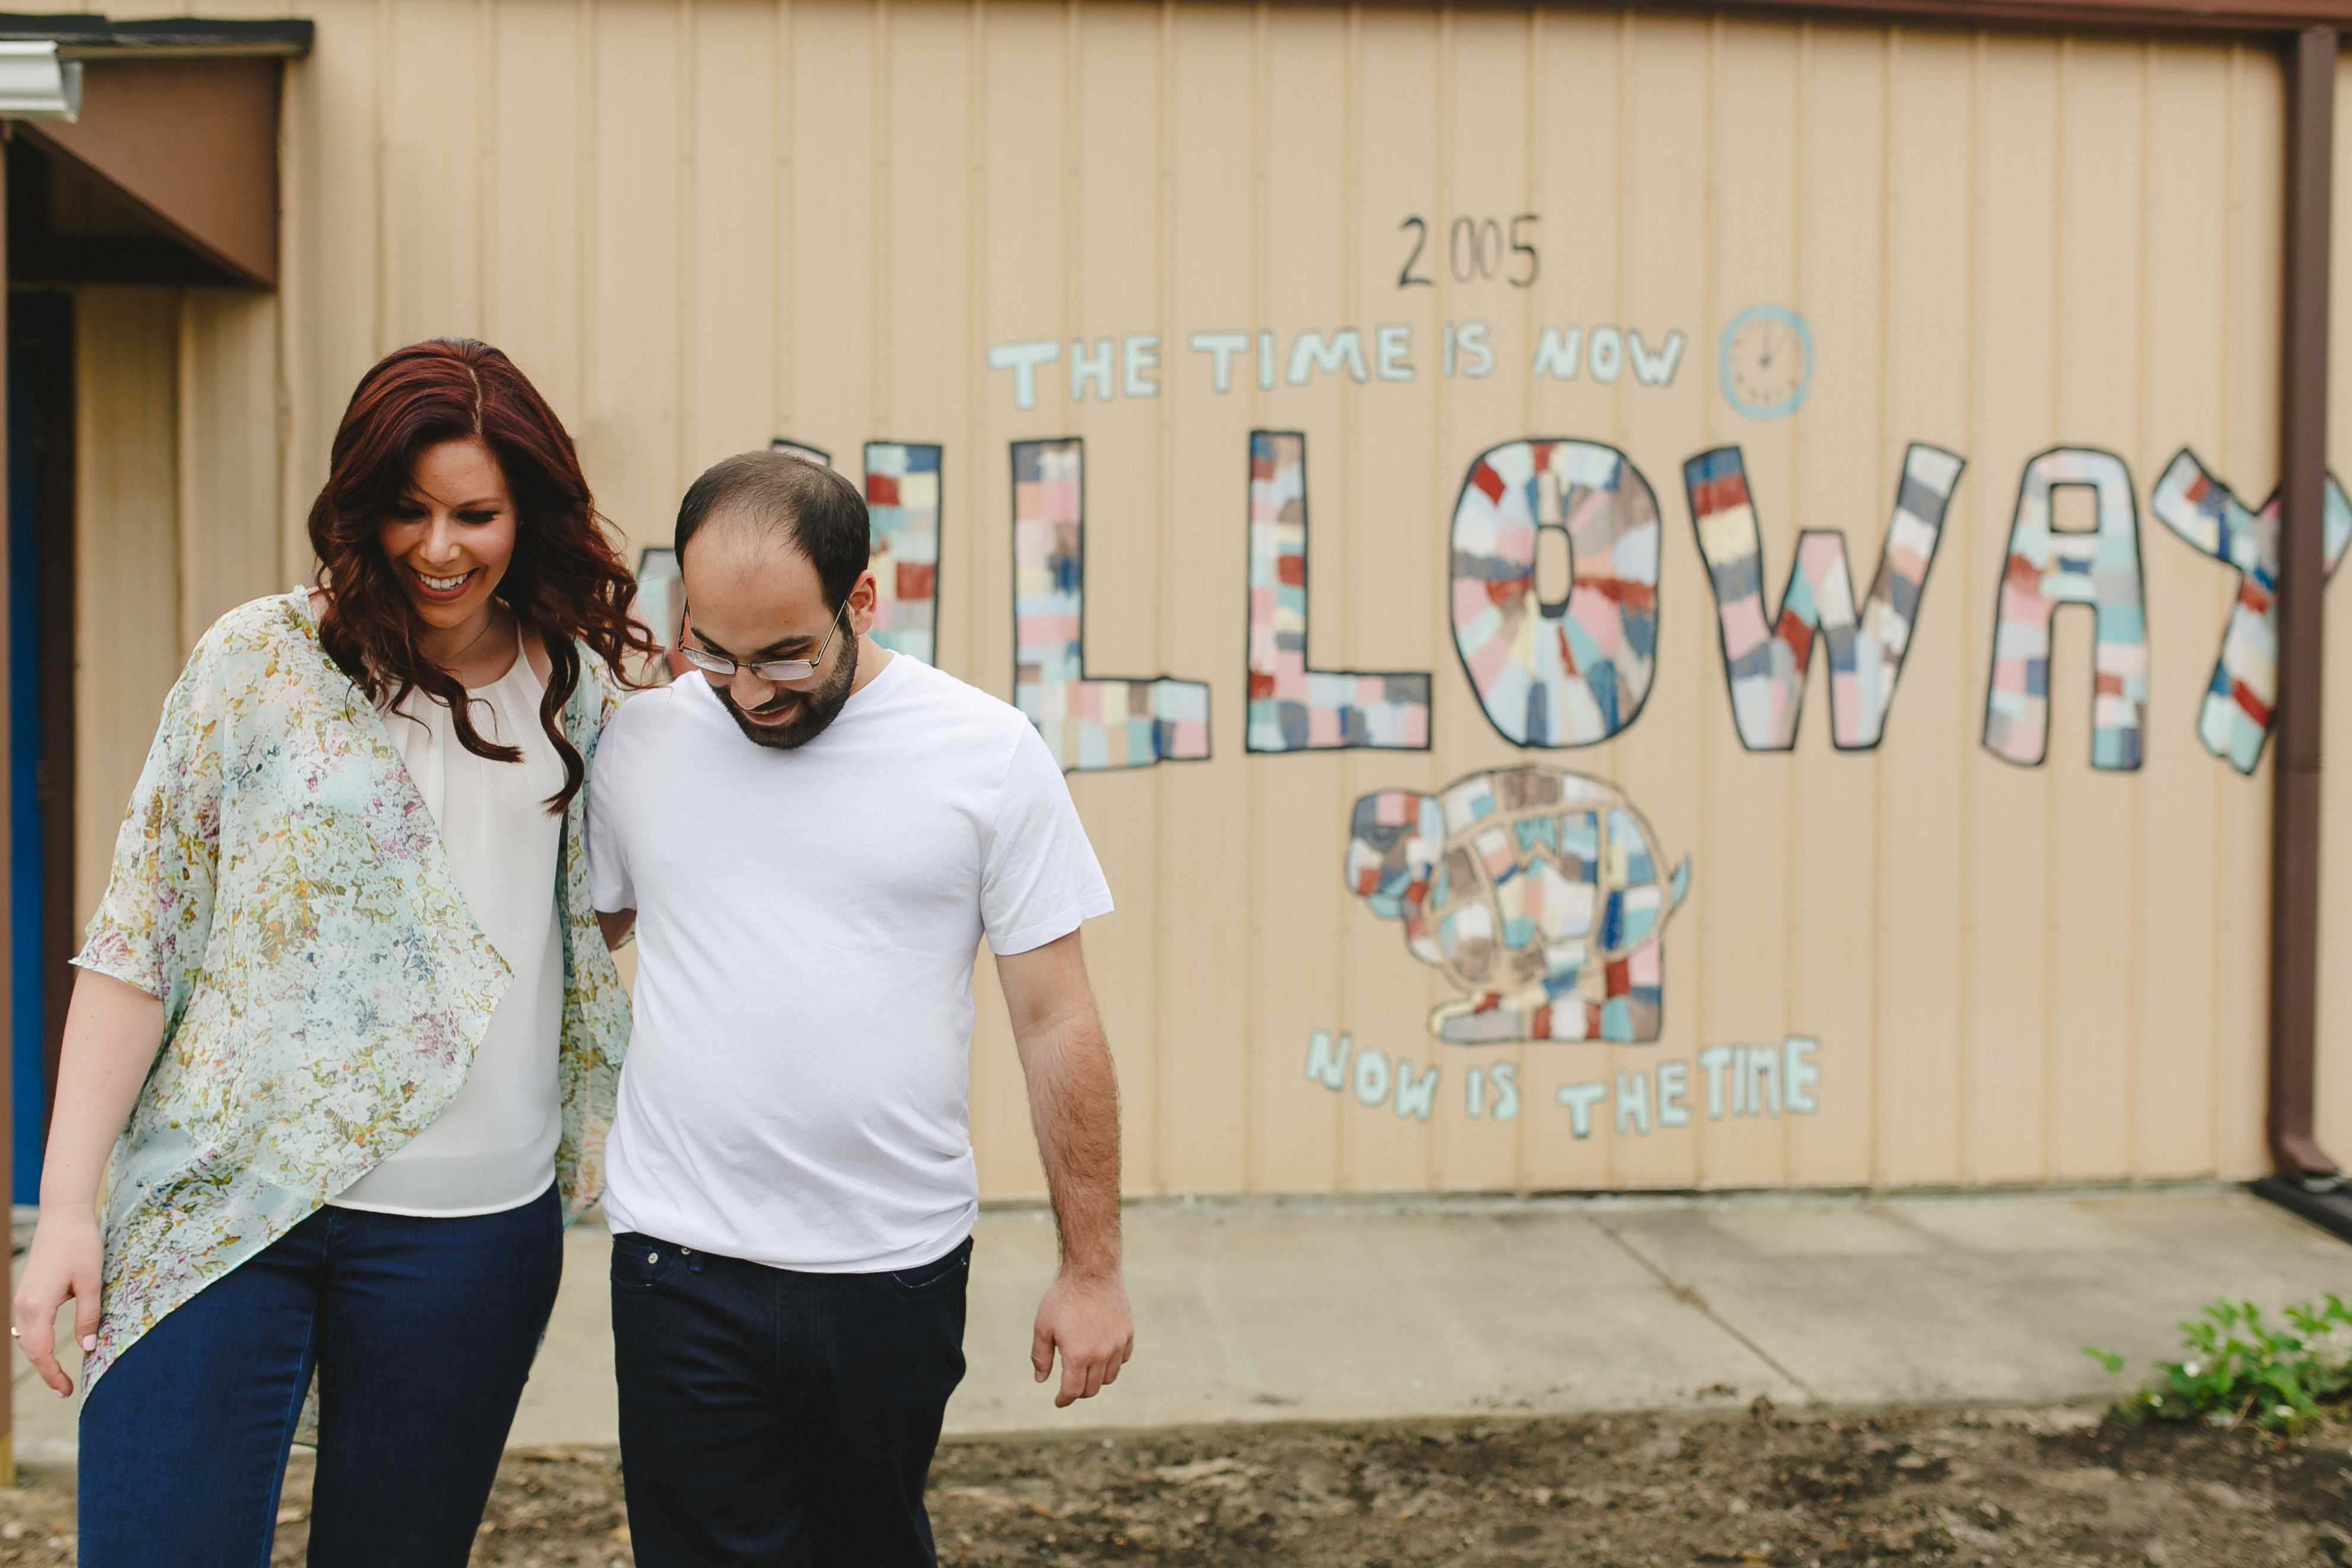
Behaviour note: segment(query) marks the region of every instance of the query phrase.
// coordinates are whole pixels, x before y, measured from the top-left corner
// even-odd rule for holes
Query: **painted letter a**
[[[2093,766],[2102,770],[2132,771],[2141,767],[2148,674],[2137,506],[2128,469],[2121,457],[2094,449],[2059,447],[2030,459],[2022,475],[1997,605],[1993,662],[1988,693],[1983,744],[1995,754],[2024,766],[2042,762],[2047,741],[2053,616],[2062,605],[2088,605],[2095,613]],[[2089,531],[2059,531],[2053,524],[2053,491],[2070,485],[2091,489],[2096,500],[2096,527]]]

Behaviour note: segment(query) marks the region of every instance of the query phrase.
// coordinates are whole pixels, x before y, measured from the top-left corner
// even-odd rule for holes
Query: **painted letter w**
[[[1776,618],[1769,616],[1762,595],[1763,561],[1758,526],[1738,447],[1721,447],[1688,459],[1684,468],[1690,509],[1717,601],[1723,656],[1736,725],[1744,747],[1752,751],[1789,751],[1796,740],[1811,655],[1817,636],[1828,644],[1832,743],[1841,750],[1870,749],[1880,742],[1947,508],[1966,460],[1940,448],[1915,443],[1908,447],[1874,585],[1857,613],[1844,536],[1836,531],[1802,531]]]

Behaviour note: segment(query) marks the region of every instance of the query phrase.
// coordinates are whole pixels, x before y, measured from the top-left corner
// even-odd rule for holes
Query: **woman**
[[[52,1352],[52,1321],[69,1297],[89,1388],[80,1424],[79,1552],[86,1568],[267,1564],[285,1458],[316,1372],[320,1443],[309,1558],[313,1564],[463,1565],[560,1277],[562,1226],[596,1196],[627,1007],[585,891],[583,782],[630,653],[655,651],[628,618],[635,584],[604,533],[571,443],[550,407],[502,353],[477,342],[446,340],[399,350],[366,374],[346,411],[309,526],[322,586],[246,604],[210,628],[170,694],[87,940],[66,1028],[37,1230],[14,1305],[22,1347],[60,1397],[72,1391]]]

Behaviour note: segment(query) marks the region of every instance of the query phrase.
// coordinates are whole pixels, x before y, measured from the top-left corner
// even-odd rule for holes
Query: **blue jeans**
[[[926,1568],[937,1560],[922,1498],[947,1400],[966,1370],[961,1350],[971,1240],[928,1265],[892,1273],[818,1275],[686,1250],[639,1233],[615,1235],[611,1287],[624,1471],[631,1541],[638,1568]]]
[[[500,1214],[428,1219],[325,1207],[165,1317],[131,1346],[89,1394],[81,1419],[79,1468],[79,1562],[87,1568],[268,1568],[289,1446],[315,1368],[321,1405],[308,1562],[318,1568],[461,1568],[467,1563],[510,1424],[555,1297],[562,1269],[561,1208],[553,1187],[535,1201]]]

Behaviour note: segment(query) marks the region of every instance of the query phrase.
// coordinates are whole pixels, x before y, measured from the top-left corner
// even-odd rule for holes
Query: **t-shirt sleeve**
[[[1112,912],[1111,895],[1062,774],[1039,734],[1025,721],[1021,726],[997,805],[982,871],[982,916],[990,948],[999,957],[1027,952],[1076,931],[1085,921]]]
[[[636,898],[627,862],[625,837],[621,828],[625,744],[615,744],[627,710],[625,706],[608,722],[589,773],[587,785],[586,841],[589,890],[593,909],[607,913],[636,909]]]

